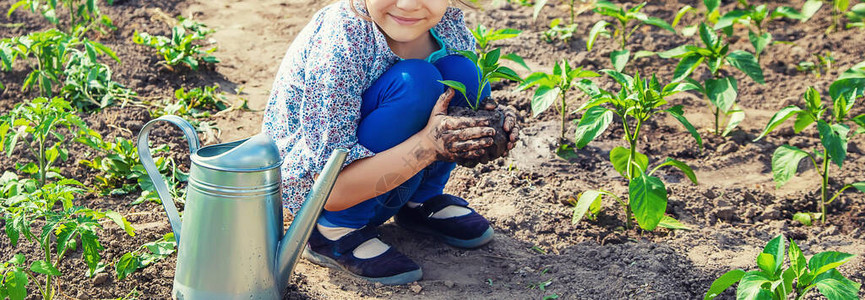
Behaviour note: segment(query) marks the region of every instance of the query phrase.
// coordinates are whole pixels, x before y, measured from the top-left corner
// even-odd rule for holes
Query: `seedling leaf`
[[[680,122],[690,133],[697,143],[699,148],[702,149],[703,144],[702,143],[702,139],[699,133],[693,125],[684,117],[683,106],[681,105],[677,105],[669,109],[665,110],[667,112]]]
[[[761,134],[755,139],[752,141],[758,141],[772,131],[778,126],[791,117],[795,115],[802,114],[804,111],[800,108],[796,106],[791,105],[786,107],[775,113]]]
[[[106,216],[126,232],[129,236],[135,236],[135,230],[132,226],[131,223],[118,213],[113,211],[109,211],[105,213]]]
[[[518,55],[514,53],[509,53],[501,57],[503,59],[509,60],[514,62],[518,64],[527,70],[531,70],[527,65],[521,56]]]
[[[772,299],[772,293],[768,290],[762,289],[762,285],[766,283],[771,283],[772,281],[759,271],[752,271],[746,273],[742,278],[737,288],[736,299]]]
[[[606,28],[610,23],[604,20],[601,20],[595,23],[590,31],[588,40],[587,41],[587,51],[591,51],[596,40],[597,40],[598,36],[604,33],[607,33]]]
[[[682,171],[687,177],[690,180],[695,184],[699,184],[698,183],[696,176],[691,167],[686,164],[685,163],[668,157],[665,162],[657,166],[649,175],[651,175],[656,170],[662,167],[667,166],[672,166]]]
[[[615,50],[610,53],[610,58],[615,69],[619,72],[621,72],[627,64],[630,59],[630,51],[626,49],[624,50]]]
[[[31,271],[42,274],[54,276],[60,276],[61,272],[56,268],[48,262],[42,260],[38,260],[40,261],[35,261],[31,264],[30,269]]]
[[[600,199],[604,193],[600,191],[594,190],[587,190],[580,195],[578,200],[574,208],[572,220],[572,224],[577,224],[581,220],[592,205],[592,204]]]
[[[736,68],[740,70],[757,82],[761,84],[765,83],[762,70],[756,58],[751,53],[740,50],[731,52],[726,58],[726,61]]]
[[[705,87],[707,94],[707,96],[712,104],[717,108],[726,114],[735,102],[738,95],[738,90],[736,80],[731,76],[730,76],[719,79],[707,79],[705,82]]]
[[[705,295],[703,300],[711,300],[719,295],[728,288],[740,280],[745,276],[746,272],[738,268],[733,270],[729,271],[714,281]]]
[[[851,184],[852,186],[861,192],[865,193],[865,181],[861,182],[859,182]]]
[[[773,178],[776,183],[776,188],[780,188],[782,186],[794,176],[800,161],[804,158],[809,156],[808,153],[796,147],[788,145],[782,145],[776,149],[773,155],[772,162]]]
[[[812,224],[812,218],[810,213],[802,212],[798,212],[794,214],[793,219],[794,220],[799,222],[806,226],[811,226]],[[792,258],[791,256],[791,260],[792,262]]]
[[[601,106],[594,106],[588,109],[587,109],[582,118],[580,119],[576,129],[575,140],[576,148],[581,149],[598,136],[605,131],[613,119],[613,111]]]
[[[830,125],[822,120],[818,120],[818,124],[817,127],[820,134],[821,142],[827,152],[833,163],[841,167],[846,157],[847,151],[847,135],[850,128],[843,124],[836,124]]]
[[[831,300],[858,299],[858,292],[861,286],[861,284],[852,281],[844,277],[841,273],[834,269],[831,269],[815,278],[814,283],[818,289],[827,299]]]
[[[808,266],[815,276],[819,276],[819,275],[837,267],[849,261],[854,255],[846,253],[830,251],[815,254],[809,259]]]
[[[746,115],[743,110],[737,108],[739,106],[734,104],[733,110],[730,110],[727,114],[729,117],[728,122],[724,130],[721,135],[726,137],[730,133],[744,120]]]
[[[769,241],[762,252],[771,255],[773,264],[770,269],[764,269],[771,275],[776,275],[780,270],[784,260],[785,256],[786,249],[783,235],[780,235],[775,238]],[[758,257],[758,264],[760,259]]]
[[[671,217],[664,215],[658,225],[658,226],[669,229],[674,230],[691,230],[691,229],[677,220]]]
[[[675,82],[683,80],[687,77],[703,62],[704,58],[703,56],[696,53],[690,53],[682,58],[674,71],[674,77],[672,81]]]
[[[615,170],[619,172],[624,178],[631,178],[627,173],[628,167],[628,159],[630,152],[629,148],[620,147],[616,147],[610,151],[610,160],[613,165]],[[648,168],[648,158],[646,155],[636,152],[635,155],[636,164],[644,170]],[[639,172],[635,172],[635,175],[639,175]]]
[[[643,175],[633,179],[629,182],[629,197],[630,206],[639,225],[642,229],[650,231],[655,229],[664,215],[667,204],[667,194],[665,185],[659,178],[643,174]]]
[[[536,91],[532,99],[532,107],[533,117],[537,117],[541,113],[551,106],[555,102],[561,90],[557,87],[551,88],[547,86],[540,86]]]

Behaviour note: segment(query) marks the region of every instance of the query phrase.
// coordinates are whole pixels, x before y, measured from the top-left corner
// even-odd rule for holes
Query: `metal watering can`
[[[147,123],[140,132],[137,143],[139,157],[155,187],[166,211],[178,245],[177,266],[173,284],[172,299],[278,299],[286,286],[299,256],[328,197],[348,151],[340,148],[333,152],[287,232],[283,235],[283,223],[280,166],[282,162],[278,149],[270,137],[261,133],[245,140],[201,147],[195,129],[186,121],[176,116],[164,116]],[[191,152],[190,172],[186,203],[182,227],[179,214],[162,175],[158,172],[149,149],[148,136],[154,125],[161,121],[171,123],[183,131]]]

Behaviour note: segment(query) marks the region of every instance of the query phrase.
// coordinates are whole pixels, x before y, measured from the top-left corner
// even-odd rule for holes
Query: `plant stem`
[[[44,297],[45,300],[51,300],[53,297],[52,279],[53,279],[51,275],[46,275],[46,281]],[[45,262],[50,264],[51,260],[50,237],[42,248],[45,252]]]
[[[821,197],[820,201],[821,217],[821,222],[825,224],[826,218],[826,208],[825,206],[827,201],[828,193],[829,164],[828,150],[824,149],[823,174],[822,172]]]
[[[564,89],[563,88],[561,95],[561,111],[560,109],[561,115],[561,139],[563,140],[565,139],[566,127],[566,106],[565,97],[566,93]]]
[[[43,137],[39,139],[39,151],[38,155],[39,165],[39,174],[40,186],[44,186],[46,183],[46,167],[45,156],[44,141],[45,137]]]
[[[575,24],[575,14],[574,9],[575,1],[577,0],[570,0],[570,20],[571,24]]]
[[[719,116],[720,110],[719,108],[715,108],[713,111],[714,116],[715,120],[714,122],[715,124],[714,133],[717,135],[719,135]]]

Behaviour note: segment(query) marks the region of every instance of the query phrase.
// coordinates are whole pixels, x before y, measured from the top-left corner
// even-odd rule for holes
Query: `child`
[[[467,105],[466,99],[441,85],[440,80],[456,80],[467,86],[467,95],[477,95],[479,70],[469,59],[456,54],[456,50],[475,51],[475,40],[466,27],[461,10],[448,6],[448,0],[341,0],[322,9],[298,35],[288,50],[280,68],[265,112],[263,128],[276,142],[285,161],[282,167],[283,204],[292,212],[299,208],[332,151],[337,148],[349,149],[348,156],[304,252],[304,257],[317,264],[345,270],[358,277],[385,284],[402,284],[420,280],[423,272],[417,264],[378,239],[376,227],[394,216],[397,225],[432,235],[455,247],[474,248],[487,244],[493,237],[493,231],[487,220],[468,207],[464,199],[442,192],[456,161],[481,158],[490,144],[495,131],[486,119],[446,116],[448,105]],[[509,150],[518,136],[514,112],[508,111],[503,129],[510,134]],[[488,102],[485,109],[495,109],[497,105]],[[488,97],[490,86],[485,85],[483,95]]]

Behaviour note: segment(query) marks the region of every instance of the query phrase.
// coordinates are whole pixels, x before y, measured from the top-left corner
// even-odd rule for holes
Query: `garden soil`
[[[801,95],[809,85],[823,91],[844,70],[864,59],[865,33],[856,29],[824,34],[832,19],[825,6],[810,22],[774,21],[767,27],[776,40],[788,42],[770,46],[762,58],[767,84],[759,85],[737,72],[741,105],[749,117],[726,139],[709,134],[712,116],[704,99],[689,92],[670,97],[671,104],[680,104],[705,139],[701,150],[687,132],[672,118],[661,118],[647,124],[639,151],[648,154],[653,164],[669,156],[694,166],[700,184],[692,185],[680,172],[660,170],[670,196],[667,212],[692,230],[624,230],[624,214],[608,198],[598,219],[572,224],[570,200],[586,189],[603,189],[622,196],[627,194],[627,182],[613,169],[607,158],[612,147],[623,146],[621,125],[616,125],[568,161],[553,155],[561,128],[555,111],[531,117],[529,92],[514,92],[515,83],[495,83],[492,92],[498,102],[520,109],[521,139],[507,157],[471,168],[457,167],[445,191],[468,199],[476,210],[488,218],[497,232],[493,243],[475,250],[453,249],[431,238],[409,233],[390,223],[382,225],[383,239],[423,266],[424,280],[403,286],[380,286],[301,260],[286,292],[285,299],[356,299],[379,298],[479,299],[538,299],[554,295],[561,299],[700,299],[714,279],[732,268],[756,269],[755,258],[767,241],[779,234],[795,239],[807,256],[822,251],[842,251],[859,255],[839,270],[857,283],[865,282],[865,195],[848,191],[829,206],[828,223],[807,227],[790,220],[795,211],[814,211],[820,187],[815,170],[803,161],[802,172],[780,189],[772,181],[770,161],[774,148],[787,143],[810,150],[819,143],[813,128],[795,136],[789,123],[758,142],[752,142],[775,111],[788,105],[801,104]],[[210,118],[220,130],[204,137],[206,144],[237,139],[257,134],[271,84],[286,48],[311,15],[328,2],[304,0],[219,0],[175,1],[115,0],[115,5],[102,9],[115,20],[118,30],[96,38],[116,51],[123,63],[111,63],[116,80],[150,100],[172,97],[175,90],[219,83],[233,104],[247,99],[250,110],[233,110]],[[108,222],[100,236],[108,269],[92,278],[85,278],[80,250],[63,262],[59,288],[61,299],[104,299],[136,294],[139,299],[169,299],[176,255],[133,274],[121,281],[116,279],[112,264],[122,255],[171,231],[159,204],[130,205],[135,195],[106,197],[89,194],[78,199],[83,206],[121,211],[138,231],[133,238]],[[572,65],[595,70],[609,68],[607,56],[617,45],[602,37],[593,52],[586,52],[584,36],[599,17],[586,13],[578,16],[579,31],[568,44],[543,42],[541,33],[553,18],[566,18],[567,7],[553,0],[533,22],[530,8],[513,4],[465,12],[469,26],[508,27],[524,30],[519,38],[498,42],[505,52],[519,53],[534,70],[550,70],[554,60],[568,59]],[[160,59],[151,49],[130,42],[135,30],[166,35],[176,15],[191,16],[217,30],[212,37],[220,49],[214,53],[222,62],[194,73],[181,67],[173,71],[159,64]],[[133,138],[150,116],[144,107],[113,107],[83,118],[104,136]],[[847,183],[865,180],[865,142],[861,135],[852,140],[843,170],[832,167],[832,191]],[[652,28],[639,28],[631,40],[632,50],[662,51],[695,40]],[[42,18],[21,9],[3,22],[0,37],[12,37],[49,27]],[[9,87],[0,98],[0,110],[6,111],[32,94],[19,92],[26,70],[20,63],[13,71],[0,73],[0,80]],[[78,165],[94,153],[81,146],[71,145],[70,160],[61,165],[61,173],[90,185],[97,174]],[[639,59],[627,69],[670,80],[676,61],[652,57]],[[795,70],[796,64],[828,49],[838,61],[823,77]],[[167,127],[155,128],[152,138],[172,146],[172,157],[185,162],[188,154],[179,132]],[[681,5],[701,6],[701,1],[655,0],[644,9],[649,15],[671,20]],[[6,261],[18,252],[36,256],[29,242],[13,248],[4,237],[0,243],[0,260]],[[30,159],[18,152],[0,158],[2,169],[11,171],[15,162]],[[753,50],[746,39],[739,39],[731,48]],[[568,107],[576,107],[584,100],[574,91]],[[693,14],[682,21],[687,25],[699,21]],[[735,295],[731,288],[720,298],[731,299]],[[613,88],[610,80],[600,79],[602,87]],[[771,8],[788,1],[768,1]],[[3,1],[0,10],[5,11],[12,1]],[[794,0],[790,5],[800,7],[803,0]]]

